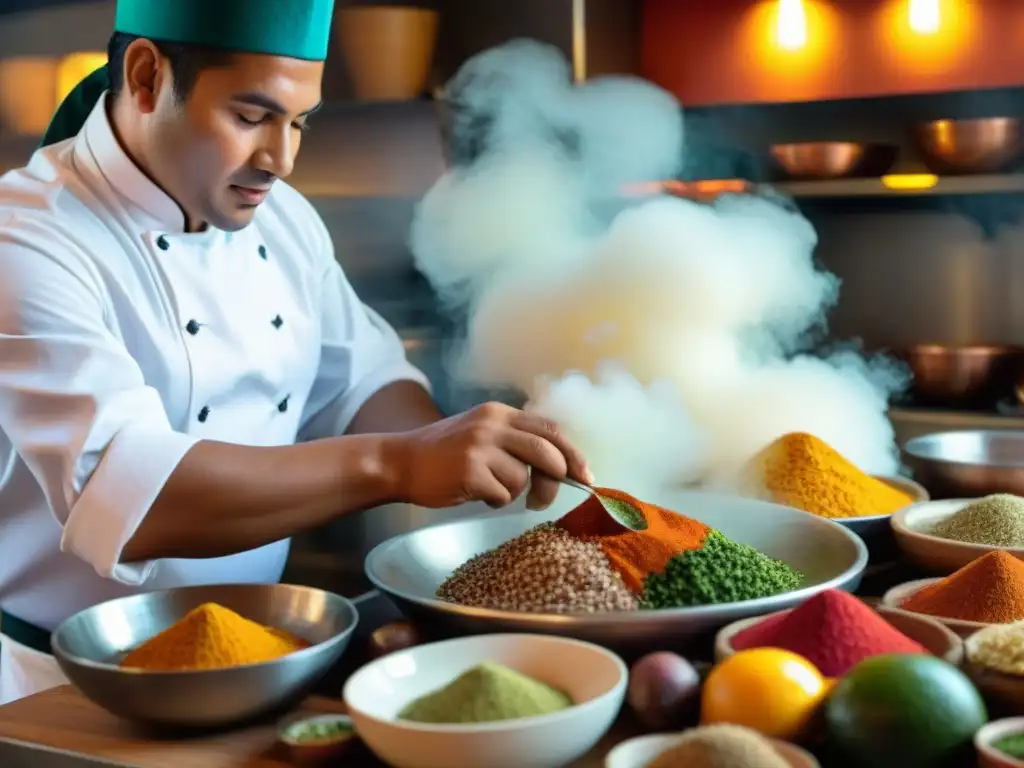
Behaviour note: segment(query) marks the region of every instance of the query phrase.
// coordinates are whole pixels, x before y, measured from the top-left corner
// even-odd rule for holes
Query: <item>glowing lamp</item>
[[[938,176],[933,174],[921,173],[915,174],[889,174],[881,177],[881,183],[887,188],[894,191],[920,191],[930,189],[936,186],[939,180]]]
[[[909,0],[909,24],[912,31],[919,34],[934,34],[939,31],[941,21],[940,0]]]
[[[779,0],[776,21],[776,39],[779,46],[784,49],[793,51],[801,49],[806,45],[808,36],[807,23],[807,15],[803,0]]]

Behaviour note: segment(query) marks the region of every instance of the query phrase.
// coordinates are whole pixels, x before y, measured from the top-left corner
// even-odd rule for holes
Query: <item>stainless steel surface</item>
[[[680,646],[737,619],[787,608],[826,588],[856,589],[868,560],[866,546],[856,535],[835,523],[797,510],[736,496],[679,492],[651,498],[650,502],[682,512],[721,530],[725,534],[791,564],[805,575],[807,587],[765,599],[685,609],[562,616],[481,610],[435,600],[436,589],[446,577],[471,557],[491,549],[541,523],[559,518],[583,498],[580,493],[563,492],[551,509],[545,512],[518,511],[447,523],[399,536],[376,547],[366,559],[366,573],[377,588],[389,595],[404,612],[456,632],[474,633],[512,631],[552,633],[591,641],[626,652],[669,641]]]
[[[908,364],[913,375],[911,391],[916,401],[926,405],[940,405],[950,407],[977,406],[993,406],[998,400],[1013,395],[1015,379],[1024,364],[1024,348],[1000,345],[952,345],[922,344],[906,348],[900,355]]]
[[[933,498],[971,498],[1000,492],[1024,495],[1024,430],[967,430],[935,433],[913,438],[904,445],[904,461],[913,471],[915,479],[928,489]]]
[[[867,148],[866,144],[851,142],[806,142],[800,143],[779,144],[771,146],[769,151],[774,160],[791,179],[826,179],[839,178],[853,173],[866,154]]]
[[[173,727],[220,727],[242,722],[290,706],[302,699],[342,655],[358,620],[355,608],[347,599],[318,589],[276,584],[203,586],[163,591],[112,600],[78,613],[60,625],[51,639],[55,656],[66,676],[87,698],[116,715],[139,722]],[[194,608],[206,602],[215,602],[259,623],[291,632],[315,644],[309,648],[267,663],[218,670],[164,673],[122,669],[116,664],[123,655],[173,624]]]
[[[947,174],[995,172],[1004,169],[1019,157],[1021,149],[1021,120],[1004,116],[980,119],[962,120],[945,119],[912,125],[911,135],[926,166],[934,172]]]

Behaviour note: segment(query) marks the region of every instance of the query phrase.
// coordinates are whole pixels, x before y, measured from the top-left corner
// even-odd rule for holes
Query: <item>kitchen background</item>
[[[468,56],[511,38],[529,37],[557,45],[571,58],[577,78],[610,73],[640,74],[675,93],[687,109],[688,161],[674,188],[686,193],[715,191],[722,179],[775,184],[811,218],[819,233],[818,259],[844,282],[830,328],[834,338],[859,338],[870,348],[901,350],[914,345],[1024,345],[1024,301],[1014,301],[1024,280],[1024,224],[1020,223],[1024,176],[1018,174],[1018,152],[995,152],[996,160],[974,164],[968,173],[951,174],[915,140],[912,126],[932,120],[1024,116],[1024,5],[1015,0],[440,0],[413,5],[436,12],[438,30],[421,96],[368,100],[343,34],[335,34],[325,82],[325,106],[307,137],[292,182],[314,202],[333,235],[338,257],[363,300],[387,317],[405,340],[411,358],[430,375],[443,408],[454,413],[479,401],[485,394],[455,387],[444,374],[444,356],[455,332],[438,314],[430,288],[414,269],[405,239],[415,203],[445,169],[437,102],[432,97]],[[0,0],[0,172],[21,166],[32,151],[61,94],[100,62],[112,25],[114,0]],[[441,519],[438,513],[400,507],[357,515],[295,541],[288,579],[351,593],[363,589],[362,555],[388,536]],[[889,412],[901,439],[947,427],[1024,427],[1010,365],[999,388],[968,408],[945,397],[926,402],[913,394]],[[871,144],[866,160],[831,180],[783,173],[769,151],[774,144],[828,140]],[[410,5],[396,2],[338,2],[338,20],[351,5]],[[994,127],[1019,141],[1020,127],[1012,121]],[[832,157],[842,159],[851,147],[835,147]]]

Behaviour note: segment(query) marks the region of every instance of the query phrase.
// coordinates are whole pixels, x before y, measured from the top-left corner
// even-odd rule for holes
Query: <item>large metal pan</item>
[[[736,620],[788,608],[827,588],[854,589],[858,586],[868,559],[866,545],[853,533],[838,524],[795,509],[741,497],[693,492],[672,492],[649,501],[699,519],[734,539],[791,564],[806,576],[805,586],[794,592],[757,600],[684,609],[562,616],[485,610],[451,604],[434,599],[435,591],[447,576],[471,557],[491,549],[541,523],[556,519],[584,499],[580,492],[564,488],[554,508],[542,513],[519,511],[445,523],[398,536],[372,549],[366,560],[366,574],[376,587],[390,596],[409,617],[425,621],[444,633],[463,634],[517,631],[556,634],[595,642],[628,653],[659,645],[680,648]]]
[[[965,430],[926,434],[909,440],[904,447],[904,460],[913,471],[915,479],[929,490],[934,498],[973,498],[998,493],[1008,493],[1024,496],[1024,430]]]

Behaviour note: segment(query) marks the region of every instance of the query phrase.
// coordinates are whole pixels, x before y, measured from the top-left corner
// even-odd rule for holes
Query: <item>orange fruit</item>
[[[771,648],[756,648],[736,653],[712,669],[703,687],[701,703],[701,721],[705,724],[726,723],[745,726],[770,737],[786,740],[799,737],[829,692],[831,685],[809,661],[792,652]]]

